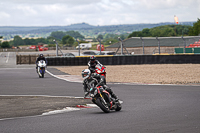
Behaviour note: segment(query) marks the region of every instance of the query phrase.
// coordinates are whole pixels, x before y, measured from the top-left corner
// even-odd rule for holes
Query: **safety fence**
[[[98,59],[102,64],[107,65],[125,65],[144,64],[182,64],[191,63],[196,64],[200,63],[200,54],[178,54],[174,55],[137,55],[117,56],[103,56],[97,57],[97,61]],[[48,65],[49,66],[80,66],[87,65],[87,64],[89,60],[89,56],[84,56],[82,57],[47,57]],[[37,57],[35,56],[21,56],[17,55],[17,64],[34,64]]]
[[[190,45],[200,41],[200,36],[181,36],[177,37],[133,37],[126,39],[122,41],[122,40],[114,44],[107,47],[106,46],[106,50],[111,51],[109,50],[117,51],[117,53],[125,53],[123,54],[130,53],[138,54],[147,55],[157,53],[166,53],[166,52],[170,54],[174,53],[174,48],[184,48],[184,50],[190,46]],[[185,53],[185,52],[186,51],[182,52]],[[152,48],[154,49],[151,49]]]

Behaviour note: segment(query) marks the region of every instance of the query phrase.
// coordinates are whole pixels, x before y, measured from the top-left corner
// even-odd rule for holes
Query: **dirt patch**
[[[120,65],[114,66],[108,65],[106,66],[107,78],[106,77],[107,82],[123,82],[140,83],[161,84],[200,84],[200,64],[156,64],[154,65]],[[87,66],[68,66],[66,67],[57,67],[58,70],[62,71],[71,75],[80,75],[81,77],[81,72],[83,69],[87,69]]]

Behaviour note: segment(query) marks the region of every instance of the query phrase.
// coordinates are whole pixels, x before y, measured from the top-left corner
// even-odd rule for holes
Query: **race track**
[[[76,133],[83,133],[94,132],[98,133],[102,132],[109,133],[166,133],[200,133],[200,87],[198,86],[163,85],[147,85],[125,84],[108,84],[119,97],[123,101],[122,108],[120,112],[103,113],[99,108],[90,108],[50,115],[42,116],[41,115],[16,118],[2,119],[0,121],[0,133],[35,133],[39,132],[46,133],[59,133],[63,132]],[[46,72],[44,79],[39,79],[35,71],[35,65],[29,65],[15,66],[15,53],[0,53],[0,95],[33,95],[66,96],[83,97],[82,83],[69,82],[59,79],[53,77]]]

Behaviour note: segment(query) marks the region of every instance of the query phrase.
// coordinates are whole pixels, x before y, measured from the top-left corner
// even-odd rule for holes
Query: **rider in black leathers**
[[[35,64],[36,62],[36,73],[37,71],[38,65],[38,61],[43,60],[44,60],[47,65],[47,61],[43,54],[40,54],[38,58],[37,57]]]
[[[83,88],[85,95],[85,97],[87,97],[90,91],[91,95],[94,92],[95,88],[95,87],[102,86],[103,86],[104,89],[109,92],[112,97],[116,100],[118,100],[117,96],[115,95],[111,89],[111,88],[106,85],[105,84],[105,77],[100,75],[96,73],[92,73],[92,75],[89,69],[86,69],[82,71],[82,76],[84,80],[83,81]]]
[[[91,72],[92,73],[96,72],[95,71],[95,67],[98,63],[99,64],[102,66],[102,65],[98,60],[97,61],[95,56],[91,56],[89,61],[88,64],[88,68]]]

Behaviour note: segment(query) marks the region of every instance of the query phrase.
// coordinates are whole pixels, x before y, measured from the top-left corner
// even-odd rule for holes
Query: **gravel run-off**
[[[126,82],[135,83],[156,84],[192,84],[196,85],[200,84],[200,64],[154,64],[152,65],[118,65],[114,66],[110,65],[105,66],[106,68],[107,75],[106,76],[106,81],[109,82],[117,82],[128,83]],[[81,76],[81,70],[89,68],[86,66],[68,66],[64,67],[55,67],[59,70],[62,71],[71,75],[77,75]]]

